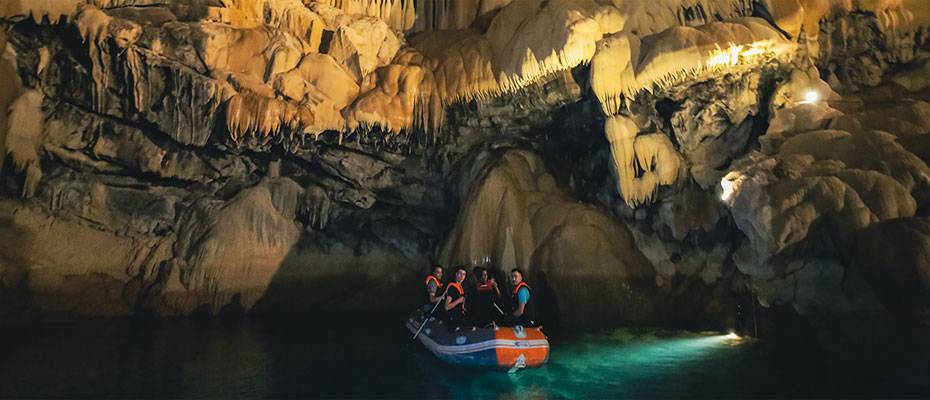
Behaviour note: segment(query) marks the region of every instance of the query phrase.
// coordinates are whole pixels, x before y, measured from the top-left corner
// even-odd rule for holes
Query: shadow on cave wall
[[[320,233],[305,230],[282,262],[260,300],[256,304],[252,312],[259,315],[277,315],[343,312],[358,313],[372,311],[383,311],[403,315],[415,307],[422,298],[422,275],[429,263],[426,258],[411,257],[396,253],[385,247],[372,247],[363,252],[338,244],[328,248],[320,243]],[[234,312],[239,310],[233,305],[228,310]]]
[[[19,253],[22,249],[26,248],[30,240],[29,234],[26,230],[16,226],[12,222],[12,214],[4,211],[0,216],[0,225],[8,227],[0,231],[0,321],[7,320],[18,320],[26,317],[25,313],[27,312],[31,297],[29,286],[29,268]]]

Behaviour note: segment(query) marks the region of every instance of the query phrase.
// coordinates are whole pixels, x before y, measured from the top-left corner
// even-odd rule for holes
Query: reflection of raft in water
[[[541,328],[531,327],[526,328],[520,327],[479,328],[467,327],[448,329],[442,321],[433,316],[417,337],[424,346],[442,360],[452,364],[482,367],[495,367],[508,369],[539,366],[547,361],[549,350],[549,343]],[[406,326],[414,335],[420,327],[425,316],[424,312],[417,310],[407,319]]]

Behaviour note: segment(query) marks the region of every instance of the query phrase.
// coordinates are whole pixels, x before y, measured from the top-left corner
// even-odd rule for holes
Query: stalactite
[[[422,128],[436,130],[441,123],[444,107],[457,102],[488,99],[538,84],[582,64],[591,62],[591,86],[607,115],[618,114],[628,98],[640,92],[666,88],[732,68],[749,67],[790,53],[787,41],[764,21],[741,17],[752,13],[753,0],[655,0],[646,2],[614,0],[304,0],[218,0],[208,7],[208,17],[199,27],[206,33],[200,55],[216,79],[230,84],[241,95],[229,105],[267,106],[276,109],[229,121],[238,138],[255,128],[260,138],[271,132],[315,132],[319,129],[379,126],[394,133]],[[138,112],[149,107],[144,50],[133,45],[134,30],[95,7],[121,7],[140,3],[135,0],[87,0],[83,6],[79,0],[64,0],[54,4],[63,11],[48,11],[52,0],[37,1],[27,5],[17,0],[0,5],[2,19],[42,15],[66,17],[71,3],[77,11],[76,23],[91,56],[95,110],[106,109],[112,65],[128,84],[127,96]],[[803,21],[853,9],[877,14],[880,28],[889,32],[905,31],[928,12],[910,10],[921,5],[910,0],[885,1],[823,0],[791,0],[803,6]],[[339,68],[349,72],[359,89],[336,93],[305,80],[299,64],[323,48]],[[412,48],[405,47],[404,38],[396,31],[413,29],[416,15],[424,30],[474,27],[479,30],[428,32],[411,39]],[[196,79],[174,81],[178,98],[199,96]],[[174,122],[180,130],[200,124],[209,118],[191,113]],[[474,25],[475,17],[496,12],[489,24]],[[783,8],[775,18],[786,14],[797,20],[798,8]],[[791,2],[758,0],[774,8]],[[122,50],[118,56],[108,54],[113,43]],[[232,91],[226,91],[213,100],[224,102]],[[333,39],[324,44],[324,32],[331,32]]]
[[[596,43],[606,33],[611,33],[619,29],[620,18],[612,6],[605,7],[591,0],[574,1],[559,0],[542,3],[532,0],[517,0],[502,9],[484,35],[468,31],[428,33],[420,35],[411,42],[425,57],[424,63],[434,69],[437,87],[445,105],[461,101],[479,100],[514,92],[547,79],[558,73],[589,61],[596,51]]]
[[[365,129],[375,126],[379,126],[392,133],[400,133],[411,128],[418,128],[431,132],[438,129],[441,124],[442,110],[434,88],[431,70],[420,66],[392,64],[379,69],[372,76],[369,85],[372,89],[361,95],[352,107],[347,118],[347,122],[350,129],[360,128]]]
[[[337,8],[347,14],[360,14],[375,17],[385,21],[393,29],[400,31],[404,31],[413,28],[416,16],[416,10],[414,0],[305,0],[306,3],[318,3],[323,4]]]
[[[930,8],[924,0],[761,0],[762,5],[772,16],[779,28],[791,34],[793,38],[798,38],[803,31],[807,41],[816,42],[820,31],[819,27],[822,20],[854,12],[862,12],[874,14],[879,20],[883,27],[891,29],[905,29],[910,31],[930,25]]]
[[[16,56],[14,51],[11,46],[7,46],[7,41],[5,32],[0,30],[0,60],[0,170],[2,170],[7,155],[6,142],[8,127],[8,115],[7,111],[12,104],[21,94],[22,88],[22,84],[16,71]]]
[[[9,114],[7,134],[5,140],[5,156],[10,156],[14,167],[17,171],[25,172],[26,177],[22,191],[22,197],[32,197],[42,176],[39,161],[39,154],[44,132],[44,115],[42,109],[43,94],[38,90],[33,89],[25,92],[12,103]],[[4,157],[0,157],[1,162]]]
[[[595,95],[600,101],[603,111],[607,115],[614,115],[619,113],[622,105],[623,94],[629,90],[628,83],[637,81],[634,73],[635,61],[639,59],[640,41],[638,37],[625,33],[618,33],[602,39],[598,45],[598,51],[592,61],[590,73],[592,89]]]
[[[263,144],[271,141],[285,130],[292,131],[302,131],[305,127],[313,127],[315,119],[312,111],[308,108],[298,106],[291,103],[250,93],[241,93],[234,96],[228,101],[226,112],[226,122],[231,136],[231,140],[235,143],[248,139],[256,139]]]
[[[626,203],[632,207],[652,201],[659,186],[675,184],[681,174],[682,160],[668,137],[662,133],[639,134],[639,129],[631,118],[623,116],[612,116],[606,120],[605,131],[610,144],[614,168],[617,174],[618,190]]]
[[[592,62],[591,75],[592,89],[600,101],[605,114],[612,115],[619,113],[623,98],[630,98],[643,91],[650,91],[654,88],[663,89],[713,73],[730,70],[735,67],[757,65],[776,58],[793,57],[795,45],[789,42],[762,20],[755,18],[743,18],[729,22],[717,22],[695,27],[675,27],[655,35],[651,35],[640,40],[626,33],[615,34],[601,41],[599,51]]]
[[[0,19],[6,19],[16,21],[31,17],[38,25],[47,22],[53,24],[58,23],[61,19],[70,20],[78,10],[78,7],[86,1],[82,0],[3,0],[0,4]]]
[[[612,7],[605,7],[591,0],[572,1],[566,0],[555,0],[545,3],[529,0],[517,0],[500,11],[485,34],[493,51],[493,62],[500,87],[503,92],[513,92],[535,83],[559,71],[566,70],[587,62],[594,56],[597,41],[606,33],[612,33],[622,28],[607,22],[602,26],[601,21],[616,21],[606,16],[617,11]]]
[[[638,186],[636,179],[636,172],[634,168],[635,154],[634,141],[639,129],[630,118],[619,116],[614,116],[607,119],[605,125],[605,133],[610,144],[613,163],[617,174],[618,188],[625,201],[631,205],[641,201],[641,196],[634,191]]]
[[[397,58],[405,61],[422,63],[433,71],[438,92],[444,104],[452,104],[462,101],[468,101],[487,98],[501,91],[494,72],[492,62],[492,51],[487,40],[472,31],[456,31],[439,34],[428,33],[420,35],[411,42],[420,51],[409,51]]]
[[[88,47],[88,53],[92,63],[92,75],[94,83],[94,106],[96,111],[103,112],[105,108],[106,91],[109,85],[109,55],[106,50],[106,42],[109,32],[109,25],[112,18],[100,10],[92,6],[86,6],[81,9],[76,19],[76,24],[83,40]]]
[[[307,52],[317,52],[320,48],[323,34],[326,24],[322,17],[309,9],[299,0],[221,0],[224,7],[219,7],[210,8],[209,20],[231,25],[238,28],[254,28],[262,25],[266,25],[287,33],[299,39]]]

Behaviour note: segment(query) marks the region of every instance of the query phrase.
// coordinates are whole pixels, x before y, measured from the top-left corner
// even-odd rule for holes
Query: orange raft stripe
[[[545,363],[548,357],[549,347],[531,347],[521,348],[520,344],[533,340],[548,340],[539,328],[525,328],[525,337],[518,338],[512,328],[501,328],[495,332],[495,339],[512,340],[516,341],[516,346],[512,347],[500,347],[496,348],[496,353],[498,365],[503,368],[511,368],[522,354],[524,356],[527,367],[535,367]]]

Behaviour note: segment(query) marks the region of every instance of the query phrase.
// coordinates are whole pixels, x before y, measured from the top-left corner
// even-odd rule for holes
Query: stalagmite
[[[231,287],[242,288],[242,305],[248,309],[264,294],[279,267],[300,235],[298,227],[293,220],[293,210],[289,216],[287,211],[296,209],[301,187],[287,178],[279,178],[287,183],[276,180],[266,180],[255,186],[242,191],[222,208],[215,210],[198,223],[191,223],[181,226],[179,234],[197,239],[188,241],[186,246],[179,246],[174,251],[185,259],[181,280],[186,295],[193,298],[179,297],[197,307],[202,301],[215,306],[228,303],[228,299],[218,302],[212,300],[219,296],[231,296],[227,290]],[[286,194],[286,199],[275,198]],[[193,307],[189,304],[181,306]]]

